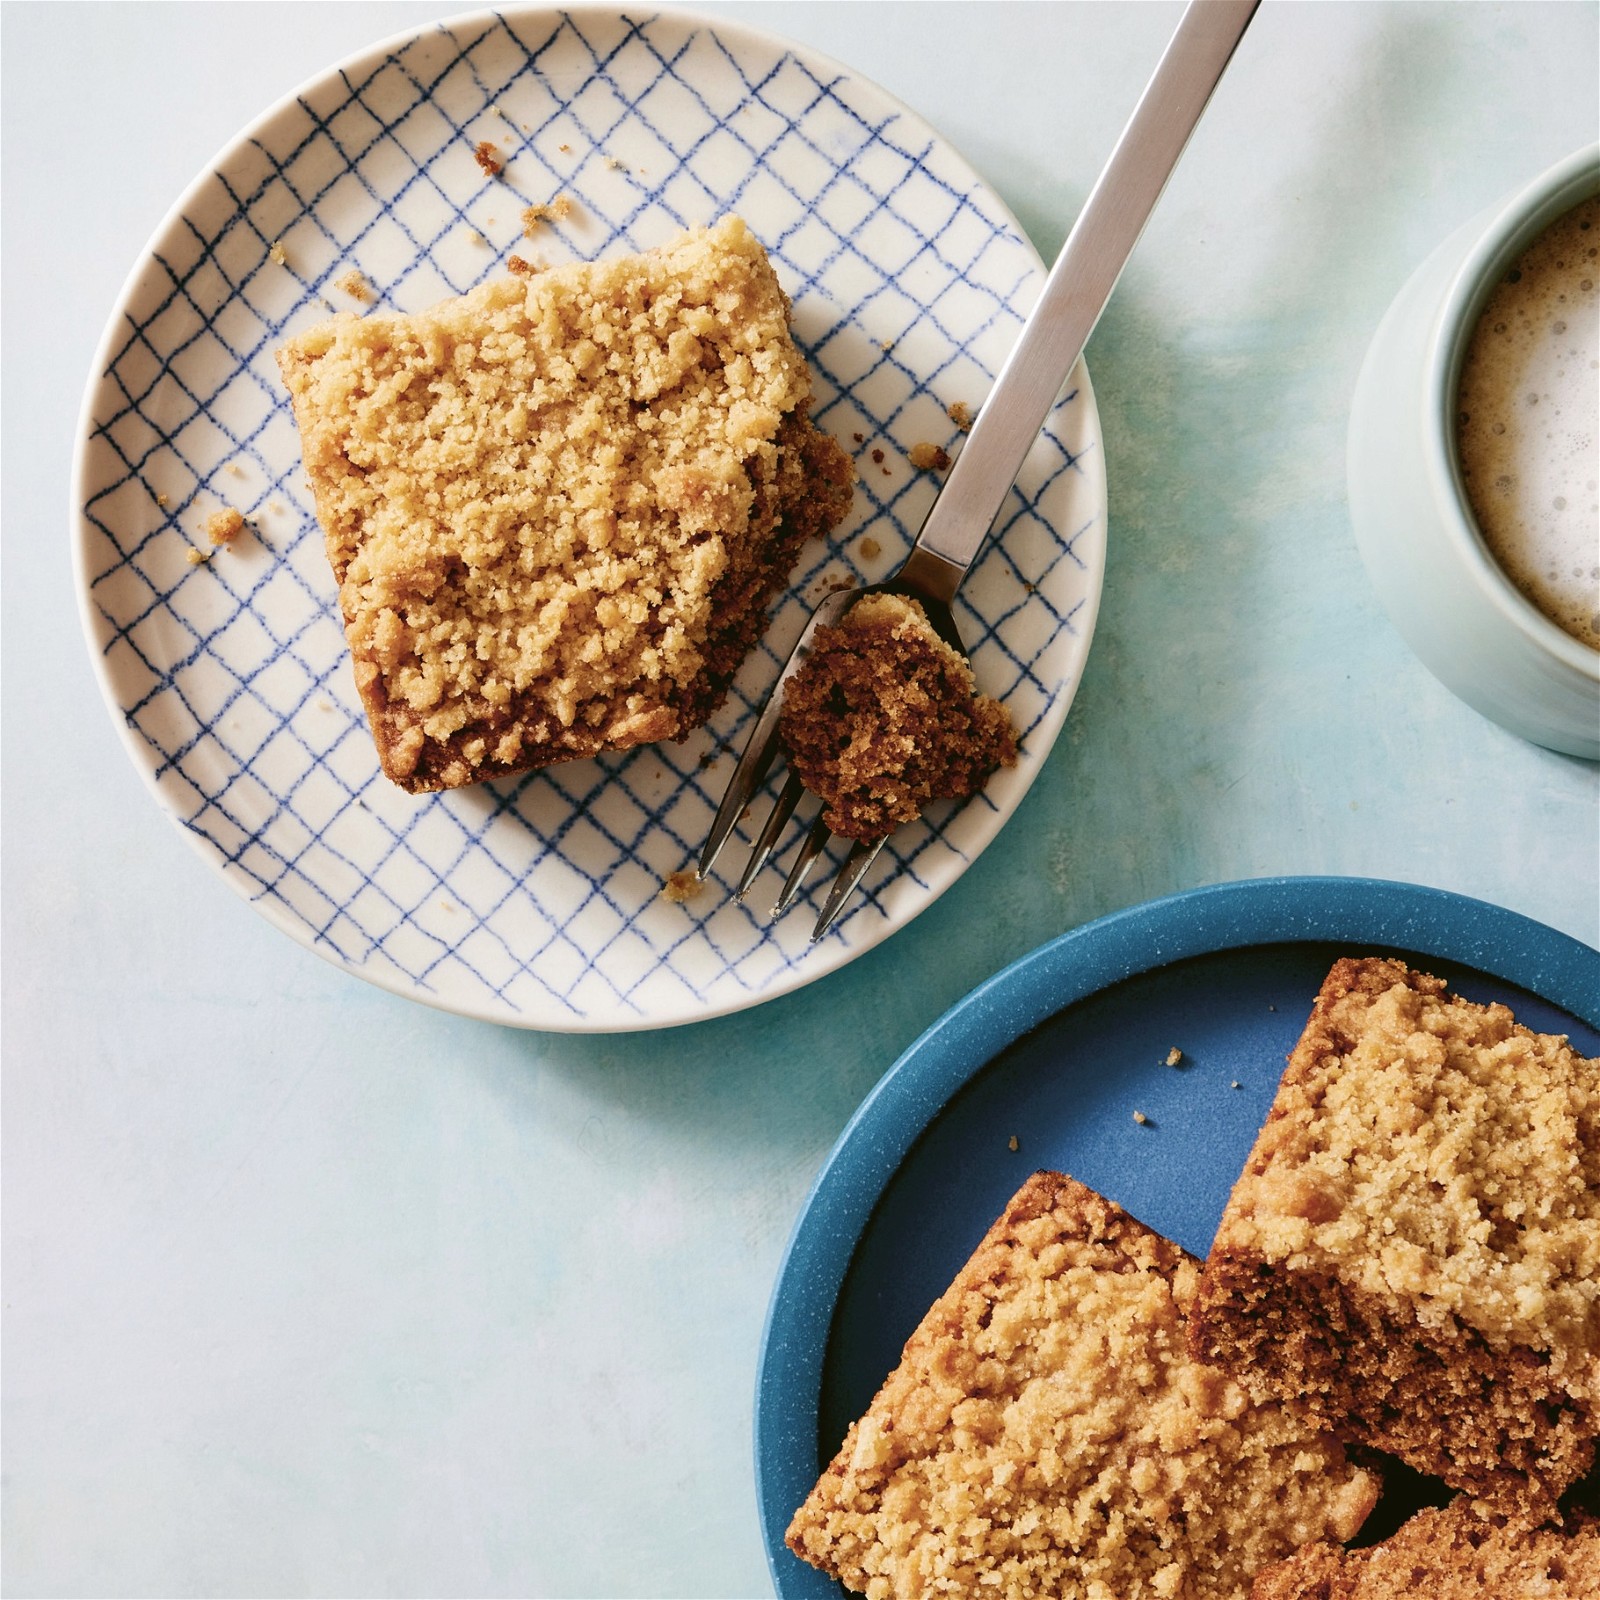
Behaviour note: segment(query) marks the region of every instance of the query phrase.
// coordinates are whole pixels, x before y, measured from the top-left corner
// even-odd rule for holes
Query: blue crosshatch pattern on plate
[[[728,893],[750,835],[732,841],[716,881],[680,904],[660,892],[696,856],[745,731],[814,601],[839,578],[882,578],[902,558],[936,488],[904,458],[920,439],[960,447],[948,407],[980,404],[1043,278],[1037,257],[998,198],[912,113],[843,68],[762,34],[671,14],[529,11],[482,15],[393,40],[325,75],[258,120],[180,200],[127,285],[89,389],[79,461],[79,570],[90,642],[135,763],[208,860],[277,925],[351,971],[402,994],[473,1016],[550,1029],[647,1028],[711,1016],[796,988],[879,942],[950,884],[999,830],[1047,755],[1083,668],[1104,568],[1105,496],[1094,401],[1080,369],[1034,450],[957,609],[981,687],[1005,698],[1022,737],[1023,759],[972,802],[896,832],[847,918],[813,951],[805,910],[769,922],[761,884],[744,907]],[[713,722],[688,739],[419,800],[382,779],[350,675],[334,595],[273,351],[286,335],[337,311],[416,310],[503,271],[512,253],[549,265],[649,245],[734,209],[747,219],[773,256],[814,374],[814,418],[853,452],[860,474],[852,519],[803,553],[789,592]],[[244,512],[248,529],[233,547],[213,551],[204,525],[224,505]],[[524,207],[570,196],[572,212],[523,232]],[[473,151],[489,140],[505,167],[486,173]],[[813,911],[832,869],[814,873]]]

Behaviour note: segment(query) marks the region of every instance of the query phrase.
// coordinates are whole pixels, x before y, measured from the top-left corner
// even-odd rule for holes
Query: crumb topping
[[[903,1357],[790,1527],[789,1546],[875,1600],[920,1600],[937,1595],[1049,1596],[1061,1600],[1154,1596],[1174,1600],[1237,1600],[1258,1567],[1310,1539],[1352,1537],[1377,1499],[1376,1480],[1349,1465],[1331,1437],[1310,1432],[1284,1407],[1253,1404],[1235,1380],[1187,1355],[1185,1325],[1198,1280],[1198,1262],[1074,1180],[1042,1172],[1030,1180],[908,1342]]]
[[[1449,994],[1443,982],[1387,960],[1337,966],[1280,1093],[1280,1101],[1236,1193],[1229,1243],[1305,1271],[1332,1271],[1364,1291],[1412,1304],[1423,1326],[1446,1327],[1457,1318],[1500,1348],[1514,1343],[1578,1360],[1600,1386],[1600,1061],[1579,1056],[1564,1037],[1534,1033],[1501,1005],[1481,1006]]]
[[[206,534],[213,546],[223,546],[233,544],[245,527],[245,519],[237,509],[229,507],[217,510],[209,515],[206,522]]]
[[[548,222],[565,220],[572,212],[575,203],[565,194],[556,196],[551,202],[530,205],[522,211],[523,236],[532,237]]]
[[[671,873],[665,881],[662,891],[663,897],[672,903],[684,903],[699,896],[707,885],[695,868],[687,868]]]
[[[934,631],[919,603],[896,594],[869,594],[852,606],[839,626],[817,630],[813,651],[786,688],[780,734],[789,763],[807,789],[822,800],[828,827],[842,836],[860,840],[881,837],[914,818],[934,799],[962,799],[976,792],[995,769],[1016,764],[1017,746],[1007,711],[997,700],[977,693],[969,663]]]
[[[920,470],[930,470],[945,471],[951,464],[951,458],[941,445],[930,442],[917,442],[910,447],[908,458],[912,466]]]
[[[721,689],[688,708],[707,671],[729,674],[751,642],[773,580],[772,561],[845,514],[851,490],[848,458],[804,420],[810,375],[787,330],[788,303],[759,243],[737,217],[642,255],[499,280],[417,315],[341,317],[298,336],[281,353],[365,701],[395,725],[384,756],[389,776],[427,788],[469,780],[487,765],[517,771],[533,748],[577,755],[680,735],[711,711]],[[440,771],[418,772],[425,747],[450,743]]]

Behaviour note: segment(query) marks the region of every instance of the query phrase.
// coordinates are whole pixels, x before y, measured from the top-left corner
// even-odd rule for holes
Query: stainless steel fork
[[[863,595],[887,589],[919,599],[933,626],[965,655],[950,606],[1073,367],[1260,0],[1191,0],[1146,90],[1060,252],[1042,290],[905,562],[885,584],[836,592],[817,606],[769,696],[727,786],[698,865],[703,879],[768,773],[779,750],[778,728],[786,685],[810,651],[817,628],[834,625]],[[883,839],[854,844],[829,890],[810,937],[814,943],[831,927],[883,846]],[[791,772],[762,829],[735,892],[741,899],[773,852],[799,801],[803,786]],[[821,818],[810,828],[773,911],[776,916],[793,903],[812,864],[830,840]]]

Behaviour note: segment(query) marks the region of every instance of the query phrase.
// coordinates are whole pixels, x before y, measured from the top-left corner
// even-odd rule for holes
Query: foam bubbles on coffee
[[[1600,195],[1563,214],[1532,243],[1493,292],[1471,337],[1460,386],[1458,447],[1461,470],[1481,532],[1497,562],[1526,597],[1565,631],[1592,648],[1600,648],[1600,291]]]

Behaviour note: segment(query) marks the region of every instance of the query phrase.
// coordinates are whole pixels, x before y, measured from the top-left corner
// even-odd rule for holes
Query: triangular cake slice
[[[874,1600],[914,1600],[933,1595],[1051,1596],[1058,1600],[1238,1600],[1258,1569],[1309,1541],[1353,1537],[1378,1497],[1377,1479],[1347,1461],[1340,1445],[1275,1404],[1255,1404],[1231,1374],[1195,1360],[1187,1349],[1186,1314],[1198,1284],[1199,1262],[1067,1175],[1040,1172],[1027,1182],[908,1341],[902,1358],[794,1518],[786,1539],[793,1552]]]

